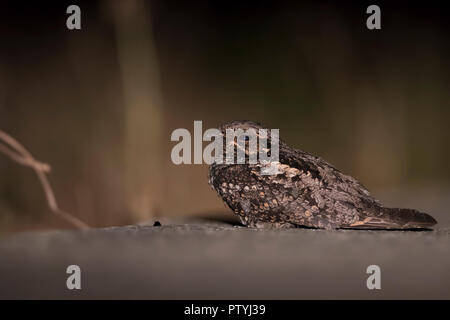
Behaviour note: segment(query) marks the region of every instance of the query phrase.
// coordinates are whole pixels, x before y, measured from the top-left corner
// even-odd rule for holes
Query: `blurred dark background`
[[[230,120],[249,119],[280,129],[281,137],[291,145],[323,157],[343,171],[356,177],[380,200],[391,206],[416,207],[448,222],[450,169],[449,130],[450,58],[448,17],[443,7],[432,1],[425,4],[406,1],[385,2],[315,1],[217,1],[205,2],[107,0],[103,1],[51,2],[42,1],[29,3],[5,1],[0,4],[0,128],[22,142],[36,158],[53,166],[49,178],[61,207],[91,225],[98,227],[134,223],[162,217],[231,215],[207,184],[207,165],[175,166],[170,159],[170,133],[177,128],[187,128],[192,132],[194,120],[203,120],[204,130]],[[71,228],[66,223],[51,214],[36,176],[30,168],[20,166],[0,153],[0,234],[32,229]],[[366,29],[366,9],[371,3],[381,6],[382,30]],[[81,7],[81,30],[68,30],[66,8],[73,3]]]

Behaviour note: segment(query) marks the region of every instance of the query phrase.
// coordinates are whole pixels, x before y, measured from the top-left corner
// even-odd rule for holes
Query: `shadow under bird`
[[[354,229],[425,229],[437,224],[436,220],[429,215],[413,209],[387,208],[371,196],[368,190],[354,178],[344,174],[321,158],[290,147],[279,139],[279,161],[273,164],[277,166],[279,174],[273,175],[263,175],[261,171],[264,165],[259,162],[252,164],[247,161],[243,164],[211,164],[209,172],[209,184],[240,219],[245,226],[260,228],[278,228],[303,227],[320,228],[331,230],[339,228]],[[262,126],[250,121],[234,121],[218,127],[224,138],[224,151],[226,147],[225,133],[227,129],[242,130],[254,129],[257,135]],[[236,151],[241,145],[235,139],[231,141]],[[248,141],[246,141],[245,153],[248,159]],[[270,141],[270,130],[267,130],[267,140]]]

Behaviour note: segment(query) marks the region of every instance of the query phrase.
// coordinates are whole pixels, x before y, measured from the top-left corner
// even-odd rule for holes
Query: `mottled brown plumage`
[[[327,162],[320,158],[290,147],[280,140],[278,170],[282,173],[275,175],[261,175],[262,164],[215,164],[210,165],[209,180],[210,184],[229,207],[237,214],[244,225],[261,228],[280,228],[300,226],[329,229],[344,228],[373,229],[416,229],[427,228],[437,223],[430,215],[411,209],[385,208],[371,196],[368,190],[354,178],[342,173]],[[236,121],[225,124],[219,128],[225,135],[225,129],[261,129],[261,125],[248,121]]]

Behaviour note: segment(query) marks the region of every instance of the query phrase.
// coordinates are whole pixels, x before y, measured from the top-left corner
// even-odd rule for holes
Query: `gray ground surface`
[[[228,223],[203,220],[190,220],[178,223],[163,221],[161,228],[147,225],[100,229],[85,232],[67,231],[22,234],[4,239],[0,242],[0,298],[122,298],[215,299],[219,298],[242,299],[361,298],[365,299],[418,298],[450,299],[450,229],[444,227],[429,232],[363,231],[344,230],[332,232],[308,229],[270,230],[257,230],[234,226]],[[82,272],[82,288],[79,292],[66,290],[66,267],[73,264],[80,265]],[[366,267],[372,264],[380,265],[382,274],[381,290],[368,290],[366,286]]]

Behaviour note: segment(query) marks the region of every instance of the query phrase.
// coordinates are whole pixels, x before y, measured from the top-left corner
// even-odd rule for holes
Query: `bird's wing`
[[[306,172],[310,172],[312,178],[317,180],[322,183],[322,186],[338,193],[346,193],[350,195],[360,197],[370,202],[378,203],[378,201],[371,196],[369,191],[358,181],[352,177],[341,172],[328,162],[319,157],[313,156],[300,150],[294,150],[280,155],[280,163],[285,164],[303,171]]]
[[[362,221],[369,216],[374,216],[379,210],[380,204],[372,197],[367,189],[355,179],[342,173],[327,162],[321,158],[312,156],[304,152],[297,150],[287,152],[283,152],[280,158],[281,167],[287,172],[294,172],[299,171],[295,176],[291,175],[292,185],[295,185],[299,195],[298,202],[301,202],[303,208],[311,212],[311,219],[322,220],[338,226],[349,225],[355,222]]]

